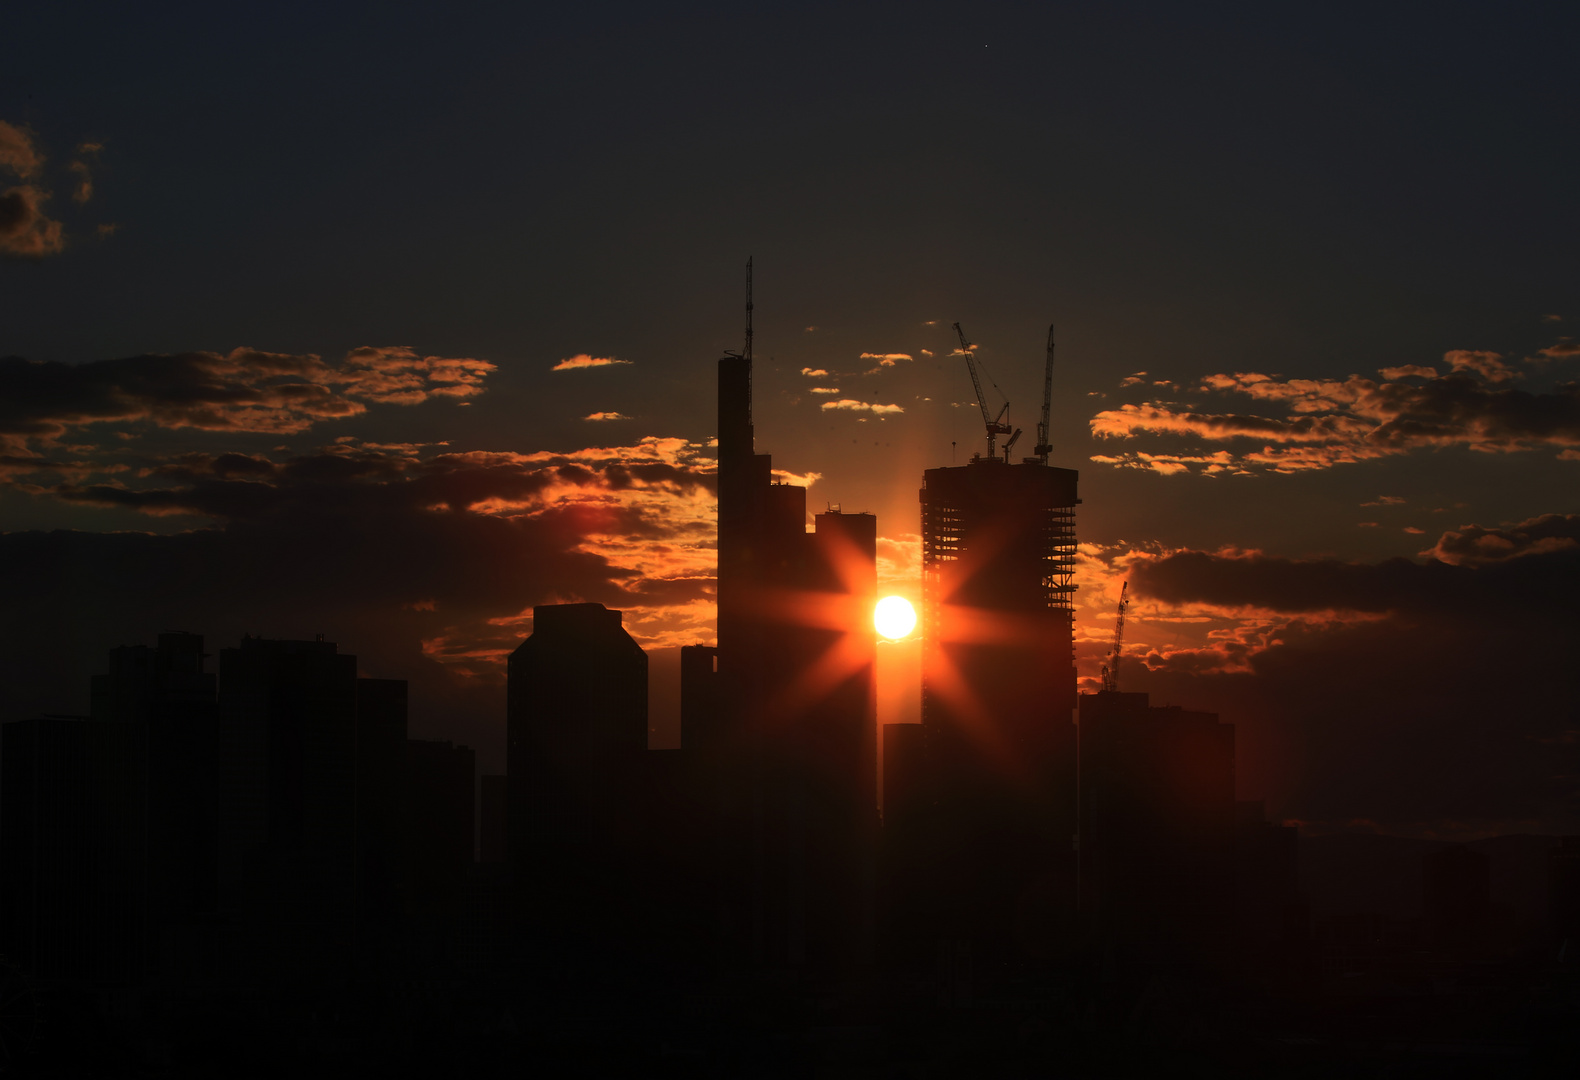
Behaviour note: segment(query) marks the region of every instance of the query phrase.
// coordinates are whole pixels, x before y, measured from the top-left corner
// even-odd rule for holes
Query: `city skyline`
[[[528,632],[534,604],[604,602],[654,655],[655,697],[678,700],[679,645],[712,642],[712,358],[737,344],[739,262],[756,256],[758,433],[788,480],[809,480],[808,505],[877,515],[880,590],[920,599],[918,479],[979,449],[981,427],[950,323],[962,322],[1018,427],[1034,424],[1046,325],[1058,326],[1051,463],[1082,472],[1075,657],[1083,689],[1094,690],[1123,580],[1132,583],[1123,688],[1222,717],[1238,729],[1240,795],[1313,832],[1360,828],[1421,837],[1576,831],[1574,633],[1577,405],[1567,142],[1514,136],[1513,121],[1565,131],[1570,90],[1534,58],[1513,83],[1445,86],[1435,65],[1479,55],[1536,58],[1574,38],[1569,20],[1532,9],[1492,25],[1450,17],[1416,28],[1431,48],[1381,52],[1288,15],[1256,25],[1140,7],[1134,21],[1061,9],[1013,23],[988,11],[957,42],[856,22],[842,40],[822,17],[765,52],[759,124],[694,77],[669,74],[626,35],[605,43],[625,63],[595,94],[555,95],[601,30],[572,14],[546,31],[565,50],[534,69],[501,45],[479,46],[471,76],[424,99],[371,97],[322,58],[364,28],[330,19],[311,48],[262,26],[236,56],[282,47],[311,70],[274,98],[221,78],[213,104],[193,103],[170,76],[135,79],[101,28],[80,46],[98,63],[84,93],[67,95],[50,45],[6,73],[4,184],[49,194],[5,260],[0,409],[7,717],[80,711],[102,652],[176,629],[354,641],[370,676],[411,681],[414,733],[476,746],[486,772],[502,768],[504,658]],[[430,143],[465,174],[430,226],[406,227],[426,183],[400,163]],[[760,35],[750,18],[663,37],[672,56],[693,57]],[[690,183],[698,160],[727,160],[736,132],[765,162],[737,182]],[[930,78],[899,90],[858,60],[923,63]],[[655,85],[644,134],[617,118],[644,79]],[[293,124],[303,93],[334,102],[336,124]],[[186,25],[153,51],[169,59],[213,32]],[[397,16],[377,28],[396,47],[420,34],[420,22]],[[817,90],[823,67],[849,72],[837,95]],[[524,202],[479,174],[521,176]],[[220,123],[218,109],[249,120],[258,142]],[[294,154],[322,164],[290,181]]]

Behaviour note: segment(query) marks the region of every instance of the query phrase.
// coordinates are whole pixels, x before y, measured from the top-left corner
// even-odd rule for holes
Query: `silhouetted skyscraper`
[[[877,821],[872,606],[876,591],[875,518],[831,511],[817,516],[815,534],[807,534],[806,489],[774,482],[771,457],[755,452],[752,412],[752,359],[748,348],[719,360],[719,433],[718,738],[722,792],[715,827],[718,832],[721,917],[726,953],[753,966],[773,969],[848,966],[867,957],[871,904],[871,849]]]
[[[103,984],[135,982],[146,974],[148,964],[145,775],[140,766],[143,736],[136,724],[97,721],[84,717],[48,716],[4,724],[0,731],[0,897],[4,954],[36,978]]]
[[[1217,715],[1169,707],[1149,707],[1147,694],[1106,691],[1080,697],[1081,894],[1084,912],[1106,954],[1128,966],[1145,968],[1198,967],[1224,964],[1230,955],[1234,902],[1235,780],[1234,727],[1219,723]]]
[[[340,654],[332,642],[248,639],[221,653],[219,723],[221,866],[221,904],[239,924],[239,940],[253,948],[255,959],[280,974],[309,962],[327,979],[347,975],[359,949],[381,955],[377,929],[399,911],[400,803],[405,761],[406,687],[403,681],[357,679],[355,656]]]
[[[963,467],[926,470],[921,492],[923,557],[923,667],[922,716],[929,757],[930,825],[940,868],[932,887],[941,934],[999,953],[1044,950],[1073,915],[1076,751],[1071,712],[1075,704],[1072,617],[1077,472],[980,458]]]
[[[581,959],[594,941],[611,947],[610,963],[623,963],[622,944],[642,921],[638,881],[643,858],[648,748],[647,655],[622,627],[622,613],[594,603],[534,607],[533,632],[511,655],[508,666],[508,838],[529,932],[547,943],[558,939]]]
[[[719,709],[716,647],[697,644],[680,647],[681,667],[681,743],[687,750],[701,750],[715,746],[719,741]]]
[[[205,671],[204,639],[200,634],[160,633],[156,647],[126,646],[110,650],[107,672],[92,679],[92,715],[95,721],[134,726],[136,755],[126,763],[137,775],[127,779],[143,792],[143,804],[138,815],[144,859],[142,899],[150,965],[169,963],[179,972],[194,974],[204,966],[205,923],[210,923],[217,909],[216,763],[217,677]]]

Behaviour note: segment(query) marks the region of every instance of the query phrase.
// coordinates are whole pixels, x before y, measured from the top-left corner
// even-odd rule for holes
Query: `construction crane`
[[[1025,463],[1036,463],[1046,466],[1051,452],[1049,433],[1055,347],[1054,334],[1054,326],[1050,324],[1047,341],[1041,418],[1037,428],[1037,444],[1034,448],[1035,459],[1027,458]]]
[[[1002,420],[1009,406],[1007,399],[996,417],[990,416],[973,352],[973,347],[964,334],[960,324],[956,321],[953,325],[960,342],[960,350],[965,359],[985,426],[988,449],[987,460],[997,460],[996,440],[998,435],[1011,435],[1011,446],[1017,433]]]
[[[1109,662],[1103,665],[1101,671],[1102,689],[1107,692],[1119,692],[1119,666],[1122,649],[1125,616],[1128,604],[1128,580],[1122,584],[1122,588]]]

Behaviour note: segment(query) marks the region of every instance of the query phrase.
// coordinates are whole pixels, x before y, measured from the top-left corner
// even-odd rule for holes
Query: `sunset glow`
[[[889,596],[879,601],[874,610],[874,624],[880,635],[891,640],[898,640],[910,634],[915,627],[917,618],[914,608],[908,600],[899,596]]]

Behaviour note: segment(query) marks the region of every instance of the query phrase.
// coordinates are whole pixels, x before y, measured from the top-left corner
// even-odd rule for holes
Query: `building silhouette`
[[[133,983],[145,976],[150,965],[148,883],[143,776],[138,766],[143,744],[137,725],[94,720],[87,717],[54,715],[6,723],[0,731],[0,947],[9,960],[38,980],[115,984]]]
[[[645,917],[640,894],[651,774],[648,770],[648,658],[622,626],[622,613],[594,603],[535,606],[532,633],[510,656],[508,664],[508,838],[523,921],[523,946],[566,966],[629,963]]]
[[[877,830],[873,603],[876,597],[876,521],[870,514],[818,513],[812,534],[807,532],[806,488],[775,481],[770,455],[756,453],[752,412],[752,357],[749,327],[746,349],[719,360],[719,498],[717,731],[713,738],[715,821],[721,950],[735,966],[758,970],[807,971],[847,970],[870,960],[873,899],[872,856]]]
[[[884,780],[907,805],[892,821],[893,845],[928,850],[931,879],[905,889],[919,913],[955,956],[961,948],[996,957],[1046,953],[1068,939],[1075,908],[1076,750],[1072,615],[1077,473],[1031,460],[1020,464],[980,456],[964,467],[926,470],[921,491],[923,559],[923,651],[922,732],[896,736],[926,744],[891,758]],[[926,780],[904,774],[920,768]]]
[[[402,908],[401,841],[407,698],[405,681],[358,679],[355,655],[339,654],[334,642],[243,638],[239,648],[221,650],[217,745],[220,906],[229,927],[230,963],[281,979],[309,967],[330,981],[349,978],[357,967],[387,956],[381,940]]]
[[[1106,962],[1144,971],[1199,971],[1224,966],[1233,959],[1236,827],[1234,729],[1213,714],[1149,705],[1148,694],[1104,691],[1080,697],[1080,887],[1083,915]]]

